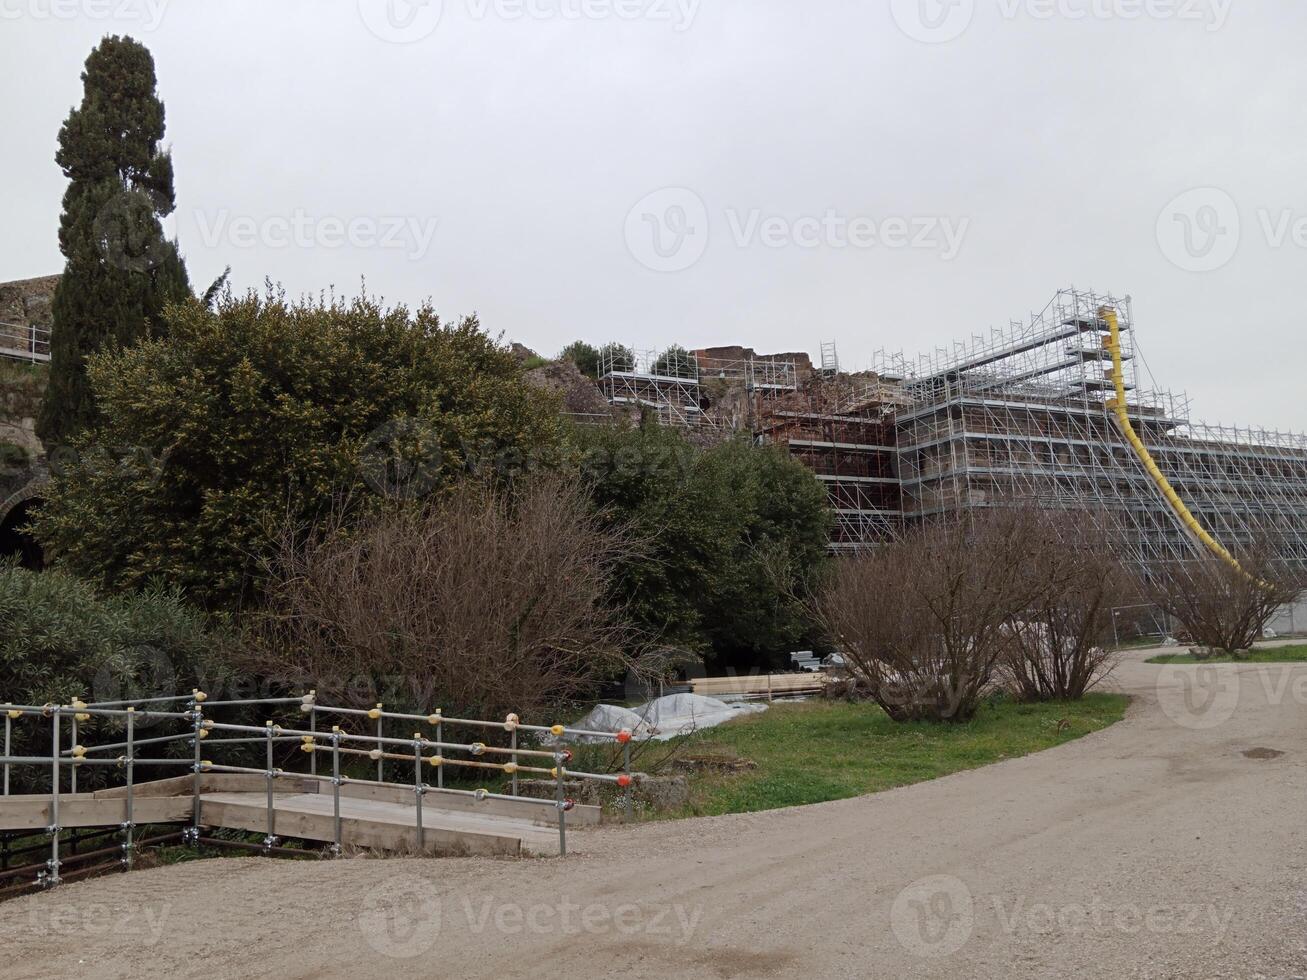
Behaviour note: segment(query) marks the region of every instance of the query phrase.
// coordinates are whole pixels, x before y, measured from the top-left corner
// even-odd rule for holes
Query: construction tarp
[[[685,693],[664,696],[632,708],[603,704],[598,705],[570,727],[595,731],[616,732],[626,728],[638,739],[666,740],[702,729],[714,727],[734,718],[767,710],[766,705],[741,702],[729,703],[705,696]]]

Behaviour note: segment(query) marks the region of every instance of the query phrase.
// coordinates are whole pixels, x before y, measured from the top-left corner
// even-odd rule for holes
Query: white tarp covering
[[[712,698],[691,694],[675,694],[662,697],[632,708],[600,704],[570,727],[595,731],[617,732],[626,727],[639,739],[665,740],[700,729],[713,727],[733,718],[766,710],[766,705],[741,702],[728,703]]]

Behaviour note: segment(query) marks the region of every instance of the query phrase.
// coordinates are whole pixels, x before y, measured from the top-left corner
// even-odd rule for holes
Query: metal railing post
[[[11,755],[12,743],[12,717],[9,712],[7,703],[5,712],[4,725],[4,754],[7,759]],[[3,795],[10,796],[10,764],[6,761],[3,766]]]
[[[341,816],[340,789],[341,785],[339,748],[340,744],[340,729],[337,725],[332,731],[333,799],[334,840],[333,847],[333,854],[338,857],[341,852]]]
[[[123,849],[124,853],[123,862],[126,869],[130,871],[134,863],[134,730],[135,706],[128,706],[126,718],[126,789],[125,820],[122,828],[124,834]]]
[[[437,781],[437,789],[443,789],[444,783],[443,773],[445,772],[443,764],[436,767]],[[435,741],[438,743],[443,743],[443,721],[437,721],[436,726]],[[437,717],[443,718],[439,713]]]
[[[60,706],[52,706],[52,785],[50,814],[51,822],[47,830],[51,837],[51,855],[47,864],[48,869],[44,882],[46,886],[54,886],[60,883],[59,803],[61,774],[60,769]]]
[[[310,701],[309,710],[309,730],[315,737],[317,732],[316,723],[316,704]],[[309,752],[310,760],[310,775],[317,775],[317,751]]]
[[[70,746],[74,746],[78,745],[78,728],[79,724],[78,719],[78,715],[75,711],[72,716],[70,730]],[[70,792],[75,795],[78,789],[78,774],[76,760],[74,759],[70,765]],[[74,833],[74,854],[75,852],[75,846],[76,836]]]
[[[414,732],[414,782],[417,849],[420,853],[424,851],[423,800],[425,789],[422,776],[422,737],[420,732]]]
[[[564,771],[563,764],[565,757],[562,752],[555,751],[555,802],[558,815],[559,847],[560,858],[566,855],[566,837],[565,802],[563,794],[563,779]]]
[[[197,688],[193,692],[190,704],[192,710],[193,732],[193,782],[192,823],[189,833],[190,841],[193,846],[198,846],[201,825],[202,755],[201,747],[203,727],[203,716],[202,703],[205,697]]]
[[[632,814],[632,785],[630,781],[631,773],[631,759],[630,744],[628,740],[623,745],[623,770],[628,779],[628,783],[624,788],[623,808],[625,821],[630,821]]]
[[[383,702],[377,702],[376,707],[378,712],[377,723],[377,736],[378,738],[377,747],[380,754],[377,760],[377,782],[384,782],[384,744],[381,740],[384,736],[384,717],[381,713],[384,707]]]
[[[274,759],[273,722],[269,720],[265,723],[266,737],[266,790],[267,832],[264,842],[265,849],[269,849],[276,844],[275,829],[274,779]]]
[[[518,744],[518,736],[516,727],[514,727],[511,733],[511,750],[512,748],[511,760],[513,767],[511,778],[511,795],[515,796],[519,795],[519,788],[517,768],[518,758],[517,752]]]

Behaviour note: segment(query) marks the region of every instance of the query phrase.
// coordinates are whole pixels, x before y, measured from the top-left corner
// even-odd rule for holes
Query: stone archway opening
[[[40,497],[31,497],[14,505],[0,520],[0,559],[16,559],[21,567],[39,571],[44,568],[44,556],[40,544],[29,532],[28,524],[41,505]]]

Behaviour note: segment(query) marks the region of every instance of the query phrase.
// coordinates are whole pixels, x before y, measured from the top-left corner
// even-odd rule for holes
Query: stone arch
[[[17,557],[22,566],[37,570],[44,566],[44,558],[39,543],[19,530],[42,500],[43,477],[33,479],[0,502],[0,558]]]

